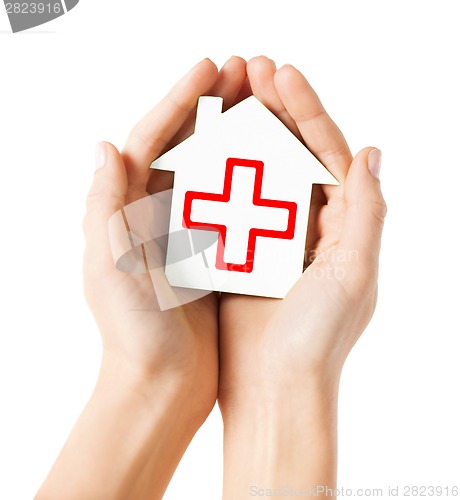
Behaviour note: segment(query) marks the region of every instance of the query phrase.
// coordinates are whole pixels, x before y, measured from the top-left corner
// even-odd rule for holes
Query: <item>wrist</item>
[[[106,352],[104,354],[93,396],[123,407],[130,411],[135,408],[148,419],[154,421],[157,417],[156,413],[162,413],[167,418],[173,414],[175,419],[180,414],[180,421],[178,425],[197,430],[205,420],[215,403],[216,399],[216,389],[205,391],[208,397],[203,397],[199,394],[201,386],[195,378],[191,375],[187,377],[173,370],[160,370],[156,371],[144,370],[117,356]]]
[[[261,418],[270,417],[285,412],[289,415],[293,415],[294,410],[307,407],[309,402],[320,401],[324,407],[336,405],[340,378],[340,373],[327,370],[315,370],[303,374],[295,379],[290,375],[276,378],[276,374],[266,374],[266,378],[253,378],[250,383],[240,382],[231,382],[227,384],[225,379],[221,381],[219,389],[219,404],[224,418],[235,418],[249,411]]]
[[[219,399],[224,422],[224,451],[226,476],[224,480],[224,498],[250,498],[249,492],[256,487],[263,489],[285,487],[301,490],[324,485],[334,488],[336,479],[337,406],[338,394],[338,381],[320,380],[311,380],[307,386],[299,387],[258,388],[248,389],[223,402]],[[242,456],[247,457],[243,470],[240,465]]]

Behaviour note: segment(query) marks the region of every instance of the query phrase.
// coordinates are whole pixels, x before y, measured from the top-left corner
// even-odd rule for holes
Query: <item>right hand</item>
[[[217,391],[218,369],[217,335],[218,331],[218,299],[216,294],[210,294],[198,300],[170,310],[160,312],[149,273],[134,275],[117,270],[112,256],[108,234],[108,222],[111,216],[127,204],[149,195],[172,187],[173,173],[153,171],[149,168],[152,161],[193,132],[194,115],[199,95],[221,95],[227,108],[235,103],[246,81],[246,62],[239,58],[231,58],[219,72],[209,59],[202,60],[175,86],[163,100],[134,127],[121,155],[112,144],[102,143],[99,156],[103,166],[97,170],[88,196],[84,230],[86,238],[86,249],[84,263],[84,282],[87,301],[99,327],[103,341],[104,362],[121,367],[141,378],[184,382],[190,389],[190,400],[196,400],[195,408],[201,420],[205,418],[215,403]]]

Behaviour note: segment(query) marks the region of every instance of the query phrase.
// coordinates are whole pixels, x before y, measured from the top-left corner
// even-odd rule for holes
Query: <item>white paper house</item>
[[[209,242],[210,230],[216,237],[215,243],[191,258],[182,261],[176,257],[181,253],[180,243],[170,237],[167,253],[165,271],[170,284],[174,286],[280,298],[284,297],[302,273],[312,184],[339,184],[332,175],[284,125],[280,120],[252,95],[222,114],[222,97],[200,97],[198,104],[195,133],[152,163],[152,168],[175,172],[170,224],[170,234],[188,227],[192,244],[200,241],[200,234]]]

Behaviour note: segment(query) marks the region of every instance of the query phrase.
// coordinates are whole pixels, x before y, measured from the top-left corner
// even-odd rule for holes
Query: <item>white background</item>
[[[0,499],[31,499],[49,469],[94,385],[101,351],[98,333],[82,296],[81,262],[83,243],[81,227],[86,192],[92,177],[94,144],[106,139],[121,147],[130,128],[190,66],[207,55],[220,66],[233,53],[247,58],[266,53],[280,64],[291,62],[304,72],[347,137],[353,152],[372,144],[383,149],[382,185],[389,208],[383,244],[379,304],[373,321],[353,351],[343,373],[340,401],[339,484],[348,487],[386,487],[390,485],[460,485],[459,333],[459,118],[460,113],[458,56],[460,44],[458,1],[284,1],[254,0],[175,2],[84,0],[66,16],[27,33],[11,35],[3,7],[0,16],[0,219],[1,223],[0,408]],[[222,428],[218,411],[214,412],[191,444],[165,498],[217,500],[221,489]]]

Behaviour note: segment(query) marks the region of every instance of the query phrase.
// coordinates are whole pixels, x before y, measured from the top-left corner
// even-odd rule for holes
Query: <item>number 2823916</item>
[[[7,14],[45,14],[43,13],[52,14],[57,14],[62,13],[62,7],[60,2],[35,3],[17,2],[12,3],[6,3],[5,5]]]

